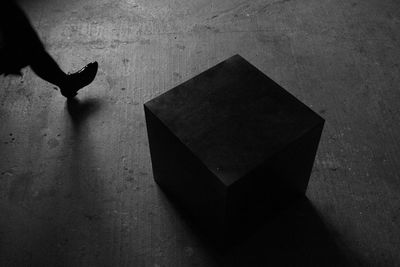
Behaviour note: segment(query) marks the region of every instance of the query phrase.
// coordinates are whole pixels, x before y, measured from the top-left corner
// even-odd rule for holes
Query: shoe
[[[67,98],[72,98],[77,95],[77,92],[82,88],[90,84],[94,79],[97,73],[98,68],[98,64],[97,62],[93,62],[88,64],[80,70],[76,72],[71,74],[67,74],[67,76],[66,80],[62,86],[60,86],[60,91],[63,96]]]

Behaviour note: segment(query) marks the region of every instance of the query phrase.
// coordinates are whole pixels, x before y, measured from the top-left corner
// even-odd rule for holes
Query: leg
[[[24,12],[20,9],[18,5],[11,0],[6,0],[4,6],[0,10],[0,29],[4,39],[7,50],[6,60],[2,59],[0,66],[0,72],[9,73],[19,73],[21,68],[29,65],[35,73],[41,78],[59,87],[62,95],[66,97],[72,97],[76,95],[78,90],[91,83],[94,79],[96,75],[98,67],[97,62],[91,63],[86,66],[81,70],[75,73],[68,75],[63,72],[55,61],[46,51],[40,39]]]
[[[78,90],[91,83],[94,79],[97,73],[98,66],[97,62],[90,63],[83,68],[79,71],[72,74],[65,74],[51,56],[43,49],[37,49],[41,51],[38,51],[31,59],[29,64],[34,72],[41,78],[59,87],[62,95],[68,98],[76,96]]]
[[[60,68],[53,58],[43,49],[40,49],[41,51],[36,52],[30,63],[30,66],[36,75],[37,75],[44,80],[49,82],[61,88],[66,82],[67,76]]]

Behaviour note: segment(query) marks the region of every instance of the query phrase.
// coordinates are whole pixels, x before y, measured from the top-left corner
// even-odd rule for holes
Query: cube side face
[[[271,171],[275,177],[279,178],[279,183],[282,184],[286,192],[290,195],[304,195],[306,192],[311,173],[322,132],[325,120],[321,119],[321,122],[302,136],[273,156],[270,161],[271,167]]]
[[[228,222],[239,222],[241,226],[253,227],[261,223],[266,219],[272,217],[276,212],[289,205],[292,201],[305,194],[322,132],[324,122],[322,118],[320,123],[301,137],[293,142],[269,159],[262,165],[230,186],[228,190],[227,219]],[[232,225],[232,228],[237,227],[237,225]]]
[[[154,179],[164,192],[179,206],[185,210],[186,214],[193,218],[199,223],[207,228],[220,227],[224,224],[226,196],[226,187],[211,173],[206,168],[193,154],[190,150],[186,148],[156,116],[144,105],[149,144]]]

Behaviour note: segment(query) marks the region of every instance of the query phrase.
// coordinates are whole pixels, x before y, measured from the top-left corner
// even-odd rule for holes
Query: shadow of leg
[[[92,114],[96,112],[100,107],[101,103],[100,100],[96,99],[87,99],[82,101],[76,98],[68,98],[66,104],[67,110],[71,118],[72,124],[72,126],[76,129],[80,128],[81,124]]]
[[[58,211],[64,215],[59,218],[58,223],[64,225],[63,231],[59,235],[59,248],[62,252],[62,266],[108,266],[110,246],[110,241],[109,228],[103,200],[104,200],[105,188],[103,176],[99,167],[103,165],[101,156],[95,145],[92,136],[93,131],[98,129],[92,126],[89,116],[93,115],[101,106],[99,101],[95,99],[90,99],[82,101],[76,99],[72,99],[67,102],[66,106],[67,112],[65,118],[67,123],[63,151],[64,159],[59,171],[60,179],[63,185],[64,197],[56,207]]]

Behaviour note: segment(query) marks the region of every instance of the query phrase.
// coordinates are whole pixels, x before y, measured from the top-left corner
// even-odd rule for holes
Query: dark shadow
[[[82,101],[77,98],[69,98],[71,99],[67,99],[66,104],[67,110],[70,116],[72,122],[72,126],[75,128],[79,128],[82,124],[91,114],[95,113],[99,109],[101,105],[101,101],[98,99],[90,98]]]
[[[195,222],[179,205],[178,207],[172,199],[172,205],[176,210],[178,215],[195,235],[220,266],[334,266],[352,266],[360,264],[352,255],[351,258],[352,264],[349,263],[348,253],[343,248],[339,246],[340,238],[334,234],[335,232],[326,225],[321,217],[311,203],[306,197],[302,197],[279,211],[269,214],[270,218],[263,223],[254,223],[259,226],[249,230],[248,226],[241,228],[236,228],[226,240],[216,240],[214,236],[215,232],[208,232]],[[170,202],[170,198],[164,200]],[[163,195],[162,190],[158,190]]]
[[[305,197],[300,199],[290,207],[278,214],[261,228],[257,229],[254,233],[241,243],[221,251],[216,255],[219,261],[222,265],[231,266],[337,266],[344,266],[348,265],[344,253],[338,245],[329,229],[308,199]]]
[[[85,262],[92,266],[107,265],[109,260],[106,252],[111,250],[110,237],[107,233],[108,226],[105,225],[104,198],[104,180],[101,179],[101,172],[103,168],[101,157],[95,149],[93,145],[92,134],[97,129],[91,126],[94,121],[94,116],[99,110],[101,106],[101,100],[92,98],[81,100],[74,98],[66,101],[66,113],[67,127],[66,138],[68,141],[65,145],[65,149],[68,154],[68,160],[63,167],[63,174],[65,181],[66,199],[64,208],[71,214],[64,222],[70,227],[67,231],[68,242],[64,248],[66,253],[61,258],[66,266],[76,266]],[[74,257],[81,252],[81,259]]]
[[[51,223],[44,225],[41,240],[36,243],[37,247],[32,250],[32,258],[26,262],[26,266],[109,266],[109,258],[107,252],[111,250],[110,236],[106,230],[110,227],[106,225],[104,203],[104,195],[105,186],[101,174],[103,163],[93,144],[92,133],[97,130],[92,123],[96,121],[93,116],[101,107],[101,102],[96,99],[88,99],[84,100],[72,99],[67,102],[64,114],[65,128],[62,134],[64,138],[60,152],[60,160],[57,166],[57,174],[55,178],[57,186],[57,196],[46,211],[52,219]],[[36,249],[43,246],[46,250]]]

